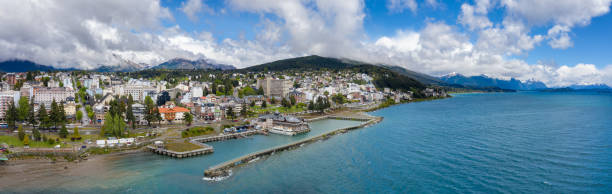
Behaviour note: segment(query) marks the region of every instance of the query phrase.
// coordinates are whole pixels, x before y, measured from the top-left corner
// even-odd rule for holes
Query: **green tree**
[[[81,110],[77,110],[76,113],[76,120],[80,122],[82,120],[83,116],[83,114]]]
[[[113,131],[113,118],[109,110],[109,112],[106,113],[104,117],[105,118],[104,121],[103,126],[99,129],[101,130],[100,133],[101,136],[105,136],[109,134],[110,132],[112,135]]]
[[[30,101],[28,114],[27,118],[28,124],[29,122],[32,126],[32,128],[36,128],[35,127],[38,123],[36,117],[36,115],[34,109],[34,97],[32,97],[32,99]]]
[[[226,114],[227,118],[232,119],[234,118],[234,114],[233,109],[231,106],[227,106],[229,107],[226,109]]]
[[[22,126],[20,125],[19,124],[18,131],[18,138],[22,141],[23,141],[25,136],[26,136],[25,132]]]
[[[39,128],[47,129],[49,126],[49,117],[48,115],[45,107],[44,104],[40,104],[38,114],[38,118],[39,124],[40,122]]]
[[[73,131],[73,137],[78,138],[80,137],[79,131],[78,127],[75,127]]]
[[[67,138],[67,137],[69,133],[67,130],[66,126],[64,125],[63,124],[60,130],[59,135],[61,138]]]
[[[5,121],[6,121],[9,128],[11,129],[15,129],[16,125],[16,122],[18,118],[18,112],[16,107],[15,106],[14,102],[11,102],[9,106],[9,108],[5,114]]]
[[[186,114],[185,112],[184,118],[187,123],[187,126],[190,126],[192,124],[193,120],[193,116],[188,112]]]
[[[157,117],[156,114],[157,108],[150,96],[146,96],[145,99],[145,119],[150,127],[153,122],[157,121]]]
[[[51,104],[51,110],[49,115],[50,121],[53,125],[54,128],[57,129],[58,123],[59,123],[61,119],[60,118],[60,113],[59,108],[55,100],[56,99],[54,99]]]
[[[254,107],[255,105],[255,101],[253,100],[252,102],[251,100],[250,107]]]
[[[40,141],[41,139],[41,134],[39,130],[35,128],[32,130],[32,132],[34,137],[34,141]]]
[[[30,106],[29,105],[28,99],[25,96],[21,96],[18,102],[18,120],[21,121],[26,121],[26,120],[28,116]]]
[[[25,136],[23,140],[23,144],[25,145],[29,145],[29,136]]]
[[[310,101],[308,105],[308,110],[315,110],[315,107],[313,101]]]
[[[296,105],[296,101],[297,101],[295,96],[293,95],[291,96],[290,96],[289,100],[290,98],[290,102],[292,106],[295,105]]]
[[[291,106],[290,102],[287,101],[286,98],[282,98],[281,103],[282,106],[288,108]]]
[[[276,104],[276,100],[273,96],[271,99],[270,97],[270,103],[272,104]]]
[[[267,108],[267,101],[263,100],[265,101],[263,101],[261,106],[263,107],[261,108]]]
[[[133,130],[134,129],[136,128],[136,118],[134,114],[133,115],[132,104],[128,104],[126,115],[126,119],[127,119]]]

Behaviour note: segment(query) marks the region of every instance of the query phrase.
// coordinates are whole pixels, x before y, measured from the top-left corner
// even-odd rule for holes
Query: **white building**
[[[192,87],[191,90],[192,97],[198,97],[198,98],[203,96],[203,91],[202,87]]]
[[[52,88],[42,87],[38,87],[33,89],[34,102],[37,104],[45,104],[45,106],[50,106],[53,100],[54,100],[59,103],[59,102],[66,101],[67,98],[70,97],[74,98],[74,91],[67,89],[69,88],[62,87]]]

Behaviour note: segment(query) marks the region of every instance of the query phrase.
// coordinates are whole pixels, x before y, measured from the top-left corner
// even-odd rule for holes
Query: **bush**
[[[48,142],[47,140],[48,144],[55,144],[56,141],[52,138],[48,138]]]

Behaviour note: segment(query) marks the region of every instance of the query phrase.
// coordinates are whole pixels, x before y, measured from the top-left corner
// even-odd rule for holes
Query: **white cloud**
[[[575,26],[583,26],[588,25],[593,17],[600,16],[609,12],[612,0],[582,0],[578,1],[574,0],[540,0],[536,1],[528,0],[502,0],[501,3],[506,8],[508,17],[512,17],[515,19],[524,21],[531,26],[546,26],[552,23],[554,27],[549,30],[549,44],[552,48],[565,49],[572,46],[571,39],[567,33]]]
[[[549,40],[550,38],[549,45],[553,48],[565,49],[570,47],[574,45],[573,44],[568,34],[570,30],[569,26],[556,25],[555,26],[550,29],[549,28],[548,34]]]
[[[551,86],[564,86],[572,84],[601,83],[612,85],[612,65],[599,69],[595,66],[586,64],[554,66],[527,63],[513,56],[524,55],[545,41],[553,48],[567,48],[573,46],[570,35],[572,27],[589,24],[591,18],[608,12],[608,9],[594,9],[599,3],[590,1],[575,8],[582,11],[570,11],[563,1],[561,5],[539,6],[543,13],[560,15],[547,9],[568,11],[574,18],[532,15],[524,13],[522,6],[531,5],[522,1],[500,0],[476,0],[474,4],[462,4],[457,26],[427,19],[423,29],[401,29],[392,34],[369,39],[363,29],[365,14],[364,2],[360,0],[332,1],[318,0],[229,0],[223,10],[242,11],[260,14],[260,22],[255,28],[255,39],[219,39],[211,32],[187,33],[178,26],[166,27],[161,26],[163,20],[173,20],[170,12],[159,4],[159,0],[146,0],[128,1],[110,0],[96,3],[95,9],[88,1],[74,0],[50,1],[0,1],[0,44],[0,60],[15,58],[30,59],[39,63],[65,67],[77,65],[92,68],[101,64],[112,65],[129,60],[138,63],[156,64],[171,58],[180,57],[191,59],[206,58],[216,62],[243,67],[285,58],[314,54],[325,56],[350,58],[375,63],[398,65],[417,71],[437,75],[455,72],[470,75],[486,74],[495,77],[507,79],[513,77],[523,80],[533,79],[540,80]],[[190,1],[183,4],[181,11],[193,19],[206,8],[202,1]],[[487,16],[490,10],[500,8],[508,11],[500,23],[493,23]],[[418,8],[415,0],[413,8],[409,1],[395,1],[395,5],[414,12]],[[547,34],[537,34],[530,32],[533,26],[549,28]],[[609,5],[611,1],[599,1],[604,5]],[[25,16],[18,13],[32,13]]]
[[[181,3],[182,6],[181,6],[180,10],[187,15],[190,20],[196,22],[194,21],[198,21],[198,16],[196,15],[203,11],[210,14],[214,14],[214,10],[207,5],[202,2],[202,0],[188,0],[186,3],[184,2]]]
[[[392,13],[400,13],[407,9],[409,9],[411,12],[416,13],[418,8],[418,3],[415,1],[417,0],[388,0],[387,3],[387,9]],[[434,2],[436,1],[429,1],[431,5],[432,2],[436,3]]]
[[[396,36],[396,37],[391,38],[384,36],[378,39],[375,43],[376,46],[380,46],[384,47],[388,49],[392,49],[401,52],[405,52],[414,51],[420,48],[419,40],[420,36],[418,33],[414,32],[409,32],[399,31]]]

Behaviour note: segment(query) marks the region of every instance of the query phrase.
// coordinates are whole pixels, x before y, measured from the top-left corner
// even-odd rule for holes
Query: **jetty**
[[[214,148],[211,146],[204,143],[208,143],[206,142],[222,141],[231,139],[235,139],[244,138],[248,136],[257,134],[261,134],[268,135],[264,130],[249,130],[251,131],[239,132],[240,133],[223,134],[214,136],[204,137],[193,137],[189,138],[189,143],[195,144],[200,146],[203,148],[188,151],[180,152],[170,150],[154,145],[148,145],[147,150],[158,154],[176,158],[184,158],[202,155],[209,154],[214,152]]]
[[[308,143],[315,142],[319,140],[327,139],[334,135],[361,128],[369,126],[382,121],[383,117],[371,117],[367,119],[363,118],[340,117],[330,116],[324,116],[326,117],[311,119],[312,120],[329,119],[329,118],[345,120],[354,120],[367,121],[357,126],[342,128],[310,138],[281,146],[276,147],[257,152],[250,154],[228,161],[222,163],[211,167],[204,171],[204,176],[208,178],[212,178],[228,176],[231,168],[245,164],[255,159],[262,157],[271,155],[275,153],[300,147]]]
[[[235,139],[244,138],[244,137],[258,134],[265,134],[264,130],[250,130],[248,131],[235,133],[227,134],[223,134],[215,136],[203,137],[194,137],[188,138],[191,140],[189,141],[194,141],[202,143],[218,141],[222,141],[231,139]]]
[[[213,147],[206,144],[201,143],[197,142],[191,142],[189,143],[193,143],[203,147],[202,148],[183,152],[179,152],[165,149],[161,147],[157,147],[156,145],[149,145],[146,147],[148,150],[161,155],[164,155],[176,158],[183,158],[201,155],[212,153],[214,152],[214,148]]]

